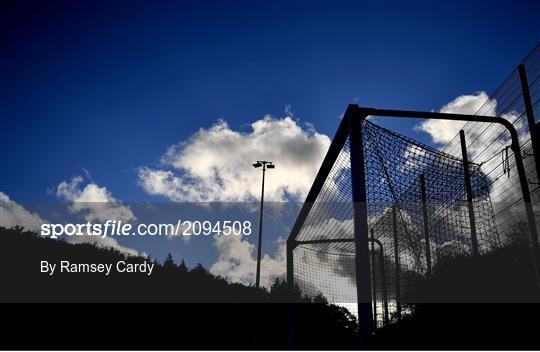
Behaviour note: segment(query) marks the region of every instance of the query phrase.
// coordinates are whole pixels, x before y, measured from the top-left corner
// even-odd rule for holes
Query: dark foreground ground
[[[400,324],[379,330],[371,345],[372,348],[389,349],[521,349],[531,349],[538,350],[540,346],[539,324],[536,320],[540,313],[540,304],[532,303],[478,303],[460,304],[454,303],[452,304],[429,304],[416,315],[414,319],[404,321]]]
[[[291,347],[287,340],[287,320],[267,319],[280,310],[286,318],[286,304],[74,304],[18,304],[2,306],[4,325],[1,342],[3,348],[28,349],[38,348],[59,349],[118,349],[286,349]],[[456,306],[440,307],[440,315],[446,309],[450,314],[432,319],[418,320],[379,333],[367,348],[374,349],[540,349],[537,318],[540,312],[540,306],[527,304],[479,304],[466,307],[467,315],[455,314],[462,309]],[[296,336],[299,340],[294,348],[327,349],[357,349],[353,341],[347,341],[331,332],[314,329]],[[321,342],[321,335],[326,335],[325,343]],[[319,341],[312,345],[310,341]]]

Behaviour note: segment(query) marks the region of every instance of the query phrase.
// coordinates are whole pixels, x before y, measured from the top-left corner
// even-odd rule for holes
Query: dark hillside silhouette
[[[540,346],[535,319],[540,313],[539,299],[539,293],[535,283],[534,271],[531,262],[530,250],[526,237],[518,233],[507,245],[483,256],[458,255],[441,258],[433,269],[433,276],[408,289],[414,292],[410,294],[421,302],[407,305],[412,313],[401,320],[378,330],[372,342],[372,346],[383,348],[460,348],[487,348],[491,349],[510,348],[532,348],[536,349]]]
[[[540,293],[536,283],[534,268],[528,241],[522,237],[516,237],[503,246],[479,257],[463,254],[446,256],[439,259],[433,270],[433,275],[414,287],[410,287],[411,295],[421,302],[442,303],[523,303],[527,302],[534,303],[540,303]]]
[[[42,347],[96,347],[101,346],[139,348],[150,346],[164,348],[287,348],[290,324],[294,316],[294,342],[297,347],[319,348],[324,347],[355,348],[357,340],[357,325],[354,317],[344,308],[329,304],[322,295],[312,300],[302,297],[298,289],[291,293],[285,281],[276,280],[269,290],[240,284],[229,283],[226,279],[212,275],[200,264],[189,270],[183,261],[178,265],[169,255],[162,264],[145,257],[128,257],[114,249],[100,248],[90,244],[74,244],[38,237],[35,233],[18,228],[0,228],[0,239],[3,249],[0,258],[2,281],[1,302],[120,302],[124,303],[145,302],[167,302],[171,304],[91,304],[61,305],[39,304],[5,305],[4,319],[10,322],[0,344],[5,347],[31,347],[35,340]],[[62,260],[92,263],[112,263],[121,260],[131,263],[140,263],[146,260],[156,263],[153,275],[112,273],[108,277],[101,274],[57,274],[50,276],[39,271],[40,259],[55,262]],[[27,318],[30,311],[33,317],[32,339],[25,338],[29,322]],[[68,328],[61,334],[50,332],[57,329]]]
[[[195,302],[211,302],[258,301],[267,299],[268,292],[240,284],[230,283],[224,278],[214,276],[199,265],[192,270],[188,271],[185,263],[179,266],[169,256],[162,265],[153,259],[140,256],[128,256],[114,249],[97,247],[92,244],[75,244],[39,237],[35,234],[18,227],[11,229],[1,228],[1,237],[6,249],[0,259],[6,280],[15,284],[6,286],[1,297],[3,301],[23,301],[122,302],[130,301],[150,302],[154,301]],[[154,272],[150,276],[145,273],[118,273],[113,269],[108,277],[100,273],[63,273],[57,272],[51,276],[40,272],[40,263],[43,259],[51,263],[59,263],[62,259],[75,263],[109,263],[115,265],[120,260],[133,264],[139,264],[147,262],[155,264]]]

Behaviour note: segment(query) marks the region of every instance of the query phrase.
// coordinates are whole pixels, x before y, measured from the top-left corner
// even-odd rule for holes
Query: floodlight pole
[[[260,277],[261,255],[262,242],[263,224],[264,198],[265,174],[267,167],[269,166],[273,168],[272,162],[266,161],[256,161],[258,162],[252,165],[257,168],[262,166],[262,185],[261,198],[260,211],[259,226],[258,243],[257,258],[256,277],[256,281],[255,285],[257,289],[260,288]]]
[[[518,135],[516,130],[511,122],[501,117],[469,115],[465,114],[444,113],[383,109],[367,108],[361,108],[354,104],[350,104],[348,110],[352,107],[357,109],[357,120],[362,120],[369,116],[432,119],[459,121],[471,121],[489,123],[497,123],[503,125],[509,132],[512,140],[511,147],[514,154],[516,168],[519,178],[528,224],[530,235],[530,243],[532,248],[535,274],[537,286],[540,290],[540,247],[534,214],[532,205],[530,192],[521,153]]]

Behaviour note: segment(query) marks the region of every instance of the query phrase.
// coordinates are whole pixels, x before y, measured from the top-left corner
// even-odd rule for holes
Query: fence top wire
[[[508,158],[504,158],[504,151],[510,143],[507,131],[500,125],[493,123],[489,124],[473,122],[468,122],[461,127],[465,132],[471,159],[480,165],[483,172],[487,177],[488,184],[495,214],[496,225],[503,243],[509,242],[513,240],[511,228],[527,221],[520,189],[519,181],[515,167],[515,160],[512,154]],[[526,173],[529,184],[534,210],[538,212],[540,201],[540,184],[536,170],[536,165],[532,151],[531,133],[522,90],[519,71],[516,67],[508,76],[499,87],[492,92],[474,114],[479,115],[488,115],[501,117],[511,122],[517,131]],[[529,54],[521,63],[526,71],[533,111],[537,119],[540,115],[540,43]],[[446,153],[454,155],[460,155],[460,148],[459,135],[457,134],[441,149]]]

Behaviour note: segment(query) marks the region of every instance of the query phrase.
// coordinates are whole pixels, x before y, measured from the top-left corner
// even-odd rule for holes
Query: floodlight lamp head
[[[263,165],[259,162],[257,162],[251,165],[255,168],[258,168],[262,166]]]
[[[274,169],[275,167],[275,165],[273,164],[268,164],[267,167],[269,169]]]

